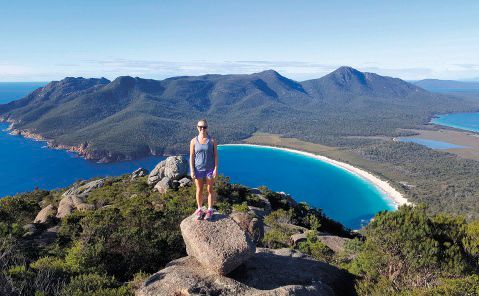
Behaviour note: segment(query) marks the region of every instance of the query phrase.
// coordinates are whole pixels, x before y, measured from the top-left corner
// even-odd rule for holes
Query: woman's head
[[[197,128],[199,133],[203,133],[206,134],[207,132],[207,127],[208,127],[206,119],[202,119],[200,120],[199,120],[197,124]]]

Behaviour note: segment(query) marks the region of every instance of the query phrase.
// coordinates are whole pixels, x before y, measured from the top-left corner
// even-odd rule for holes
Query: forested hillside
[[[212,134],[218,138],[219,143],[234,143],[248,137],[255,131],[281,134],[311,142],[334,146],[356,146],[370,141],[364,139],[350,138],[346,136],[401,135],[397,128],[414,128],[429,121],[433,114],[445,112],[479,110],[479,103],[429,92],[399,79],[381,76],[373,73],[363,73],[348,67],[342,67],[322,78],[300,82],[293,81],[271,70],[249,75],[214,75],[175,77],[163,80],[156,80],[128,77],[119,77],[111,82],[105,79],[66,78],[61,81],[53,82],[22,99],[0,106],[0,117],[13,123],[13,129],[41,136],[50,141],[52,146],[69,147],[80,147],[76,150],[88,158],[109,161],[134,158],[151,154],[164,154],[187,153],[189,140],[194,136],[196,120],[204,117],[209,120]]]

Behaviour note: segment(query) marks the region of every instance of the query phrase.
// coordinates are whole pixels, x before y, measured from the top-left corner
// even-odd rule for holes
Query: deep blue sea
[[[406,142],[411,142],[423,145],[433,149],[442,149],[461,148],[466,148],[463,146],[457,145],[450,143],[441,141],[418,138],[414,138],[402,137],[397,139],[401,140],[399,141]]]
[[[316,207],[322,208],[327,215],[354,229],[367,222],[377,211],[390,210],[394,208],[373,185],[342,169],[316,159],[292,152],[275,149],[246,146],[219,146],[219,173],[230,177],[232,182],[254,187],[265,185],[273,190],[286,192],[298,201],[305,201]],[[8,134],[5,130],[9,125],[0,122],[0,197],[26,191],[32,190],[36,187],[43,189],[53,189],[67,186],[79,179],[88,179],[96,176],[119,175],[131,172],[140,166],[150,170],[165,157],[150,157],[139,160],[109,164],[100,164],[80,158],[74,153],[46,148],[46,143]],[[15,89],[11,93],[17,93],[16,97],[9,95],[2,97],[4,102],[22,97],[36,87],[20,85],[21,90]]]
[[[479,133],[479,112],[474,113],[455,113],[439,115],[431,120],[431,123],[447,126]]]
[[[23,97],[34,90],[47,84],[46,82],[0,82],[0,104],[8,103],[13,100],[18,99]]]

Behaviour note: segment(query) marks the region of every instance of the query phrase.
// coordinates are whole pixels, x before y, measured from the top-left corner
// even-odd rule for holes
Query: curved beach
[[[249,146],[275,149],[282,150],[304,155],[310,157],[320,160],[345,170],[359,177],[372,184],[390,201],[396,208],[401,205],[407,204],[408,205],[413,204],[407,200],[402,194],[395,189],[386,181],[382,180],[376,176],[364,170],[351,165],[346,163],[340,162],[324,156],[312,153],[294,149],[273,146],[252,144],[222,144],[221,146]]]

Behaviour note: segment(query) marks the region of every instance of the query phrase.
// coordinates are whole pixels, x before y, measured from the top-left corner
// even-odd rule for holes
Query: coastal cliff
[[[135,154],[135,156],[118,153],[114,153],[109,151],[104,150],[100,150],[90,149],[88,141],[86,141],[78,145],[69,145],[57,143],[57,141],[53,139],[48,139],[40,134],[32,132],[28,130],[14,129],[14,120],[6,120],[0,116],[0,122],[9,122],[10,124],[8,130],[11,135],[24,137],[28,139],[32,139],[38,141],[45,141],[48,148],[55,149],[66,150],[77,154],[81,157],[87,160],[93,160],[99,163],[108,163],[112,162],[130,160],[150,155],[157,155],[153,151],[149,151],[142,154]]]

